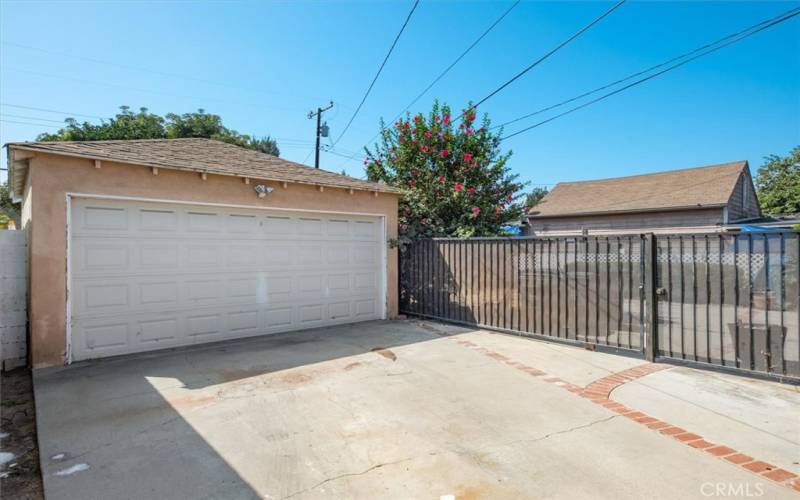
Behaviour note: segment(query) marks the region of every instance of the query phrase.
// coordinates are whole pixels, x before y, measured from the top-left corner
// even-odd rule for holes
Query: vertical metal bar
[[[656,349],[658,314],[656,287],[657,260],[656,255],[657,250],[656,246],[657,242],[655,235],[652,232],[646,235],[645,245],[646,257],[644,269],[646,270],[645,279],[645,299],[648,307],[646,315],[647,319],[647,325],[645,331],[644,346],[644,353],[647,360],[653,362],[656,357]]]
[[[588,254],[589,250],[589,239],[587,235],[584,239],[584,289],[585,301],[584,314],[585,318],[584,331],[584,341],[589,343],[589,268],[588,270],[589,262],[589,258]]]
[[[704,235],[705,251],[705,257],[706,293],[705,321],[706,323],[706,362],[711,363],[710,329],[710,313],[711,291],[710,266],[710,247],[708,234]]]
[[[537,257],[538,265],[538,282],[539,280],[538,295],[539,305],[538,309],[539,323],[537,329],[538,334],[544,334],[544,324],[543,297],[544,279],[543,275],[544,269],[544,260],[542,255],[544,248],[544,240],[539,240],[537,252],[538,258]]]
[[[486,283],[488,274],[487,267],[487,248],[488,244],[485,240],[481,240],[478,244],[482,255],[482,264],[480,270],[480,275],[482,278],[481,294],[480,301],[482,309],[481,319],[481,323],[485,325],[487,324],[487,288]]]
[[[628,319],[627,342],[627,347],[632,347],[631,339],[632,335],[632,303],[633,283],[632,276],[633,270],[632,241],[633,237],[629,236],[627,237],[628,243],[627,261],[628,283]]]
[[[764,244],[764,259],[765,281],[765,317],[764,321],[766,330],[765,335],[765,347],[766,369],[767,373],[772,373],[772,361],[771,332],[769,316],[769,312],[771,304],[770,295],[771,290],[770,281],[770,258],[770,250],[769,239],[766,233],[762,235]]]
[[[674,295],[672,289],[672,255],[671,248],[673,239],[668,236],[666,237],[667,249],[667,266],[668,288],[668,292],[666,306],[667,311],[665,320],[668,326],[668,353],[670,357],[674,356],[673,350],[672,319],[672,307]]]
[[[560,239],[555,239],[556,253],[556,320],[556,328],[555,330],[557,338],[561,336],[560,328],[561,326],[560,321],[561,307],[560,298],[561,300],[560,289],[560,275],[561,271],[560,264]]]
[[[472,323],[477,323],[477,316],[475,310],[475,295],[477,292],[477,288],[475,282],[475,263],[474,240],[467,240],[466,244],[468,252],[469,270],[470,268],[469,275],[470,276],[469,283],[469,316]]]
[[[783,231],[780,234],[780,298],[780,316],[779,329],[781,336],[781,345],[783,345],[785,322],[784,324],[785,302],[786,297],[785,290],[785,237]],[[786,356],[783,350],[781,352],[781,373],[786,376]],[[800,309],[800,304],[797,305]]]
[[[530,293],[529,286],[529,265],[530,261],[529,240],[525,239],[524,242],[525,263],[524,270],[525,285],[524,288],[524,301],[525,305],[524,309],[525,313],[524,331],[527,332],[529,331],[529,297]]]
[[[740,367],[741,364],[739,348],[739,324],[738,309],[740,300],[739,285],[739,273],[738,250],[738,244],[739,236],[736,234],[733,238],[734,247],[733,245],[734,279],[734,342],[734,351],[736,363],[736,367]]]
[[[724,244],[725,238],[719,234],[718,239],[719,246],[718,251],[718,266],[720,282],[719,315],[719,338],[720,360],[722,366],[726,365],[724,353],[724,309],[725,299],[724,276],[723,256],[724,252]]]
[[[500,295],[500,243],[496,240],[492,240],[494,253],[494,258],[491,259],[494,263],[494,269],[492,283],[493,292],[492,297],[492,326],[496,328],[499,324],[499,316],[500,312],[497,306],[498,298]]]
[[[616,254],[617,287],[616,308],[617,312],[616,337],[616,344],[618,348],[621,344],[620,339],[623,327],[624,303],[624,288],[622,270],[623,265],[621,248],[622,248],[621,238],[617,235],[616,239],[615,256]]]
[[[605,332],[606,336],[604,343],[609,345],[609,341],[611,322],[611,311],[610,292],[611,288],[610,271],[610,237],[605,237],[605,259],[606,263],[605,267],[606,285],[605,289],[606,303],[605,311],[606,321],[606,328]]]
[[[750,368],[752,371],[755,367],[754,333],[753,330],[753,311],[752,307],[753,303],[753,283],[752,262],[753,240],[752,233],[747,233],[748,239],[748,286],[749,284],[748,290],[749,296],[748,305],[749,339],[750,343],[749,347],[750,357]]]
[[[696,240],[695,235],[691,235],[692,281],[692,331],[693,355],[694,361],[697,361],[697,315],[697,302],[696,298],[697,292],[696,267]]]
[[[515,288],[516,294],[515,308],[516,312],[516,331],[521,331],[521,304],[522,300],[521,289],[521,268],[520,264],[521,246],[521,240],[512,240],[512,242],[516,248],[516,258],[512,260],[512,269],[514,273],[516,284]]]
[[[685,300],[685,280],[684,273],[685,269],[684,260],[683,236],[679,236],[680,268],[680,288],[681,292],[680,327],[680,340],[681,358],[684,359],[686,358],[684,331],[685,332],[684,320]]]
[[[595,288],[595,298],[594,302],[595,308],[595,343],[599,343],[600,308],[599,303],[599,290],[600,286],[599,281],[599,256],[600,252],[599,247],[600,236],[594,238],[595,243],[594,248],[594,266]]]
[[[574,242],[573,260],[574,290],[575,294],[574,299],[574,326],[573,337],[576,341],[578,338],[578,321],[579,309],[578,305],[579,299],[578,276],[578,243],[579,239],[575,237]]]

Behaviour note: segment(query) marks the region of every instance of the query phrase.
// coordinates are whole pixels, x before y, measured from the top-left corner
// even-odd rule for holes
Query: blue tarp
[[[502,226],[501,229],[505,235],[518,236],[522,234],[520,226],[506,225],[507,226]]]
[[[770,227],[753,225],[745,224],[741,224],[740,227],[741,232],[776,232],[785,231],[785,229]]]

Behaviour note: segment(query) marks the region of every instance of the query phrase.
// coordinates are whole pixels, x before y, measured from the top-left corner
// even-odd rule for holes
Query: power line
[[[64,120],[55,120],[35,117],[20,115],[10,114],[4,113],[0,113],[0,116],[3,116],[12,118],[25,119],[41,121],[56,123],[64,124]]]
[[[457,119],[462,118],[468,111],[473,110],[507,87],[512,83],[543,62],[562,48],[580,36],[613,12],[627,1],[621,0],[614,5],[599,16],[555,47],[530,64],[518,73],[480,100],[470,108],[461,113]],[[367,142],[371,142],[374,138]]]
[[[552,49],[536,60],[529,65],[510,79],[491,92],[472,106],[473,110],[501,91],[535,67],[547,59],[559,50],[577,38],[581,35],[621,6],[627,0],[621,0],[595,19]],[[466,113],[462,113],[462,116]]]
[[[57,128],[55,129],[62,128],[57,126],[51,125],[47,125],[38,123],[26,122],[12,120],[0,119],[0,122],[19,124],[35,126],[40,127]]]
[[[601,101],[612,96],[671,71],[699,58],[738,42],[769,28],[780,23],[790,19],[800,14],[800,8],[795,8],[790,10],[771,20],[765,25],[761,26],[764,22],[758,23],[750,28],[760,27],[735,39],[726,42],[674,65],[608,93],[542,121],[501,138],[500,140],[506,140],[513,137],[540,126]]]
[[[109,118],[100,116],[92,115],[87,115],[78,113],[74,113],[49,109],[34,107],[19,105],[11,104],[3,102],[0,102],[0,106],[10,107],[14,108],[30,110],[52,113],[57,114],[61,114],[71,116],[77,116],[89,118],[94,118],[103,120]]]
[[[345,127],[333,144],[338,143],[347,131],[359,112],[371,91],[394,49],[400,37],[404,31],[418,5],[420,0],[415,0],[413,5],[384,59],[358,106]]]
[[[417,102],[457,64],[484,38],[522,1],[517,0],[507,9],[476,39],[445,69],[396,116],[390,121],[394,122],[412,107]],[[381,134],[383,130],[378,133],[367,141],[367,145],[373,141]]]
[[[770,22],[786,14],[769,19],[740,31],[726,36],[660,63],[617,80],[574,97],[549,106],[491,127],[490,130],[494,130],[551,110],[578,100],[647,73],[699,52],[730,39],[738,36],[762,25]]]

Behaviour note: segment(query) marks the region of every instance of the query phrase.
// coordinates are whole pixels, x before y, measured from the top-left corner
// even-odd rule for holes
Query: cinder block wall
[[[27,362],[27,248],[25,231],[18,231],[0,230],[0,363],[4,371],[20,366],[24,366]]]

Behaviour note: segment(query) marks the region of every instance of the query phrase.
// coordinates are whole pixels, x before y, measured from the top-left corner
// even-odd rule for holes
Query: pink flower
[[[444,184],[446,180],[444,176],[440,176],[438,179],[438,180],[440,184]]]
[[[474,156],[470,153],[465,153],[464,156],[464,161],[468,162],[472,161],[473,157]]]
[[[400,136],[399,138],[399,142],[402,144],[405,143],[405,138],[404,136]]]
[[[445,114],[444,116],[443,114],[443,124],[445,125],[449,125],[451,121],[450,119],[450,115],[449,114]]]
[[[473,207],[472,207],[471,211],[474,216],[476,216],[480,214],[481,210],[479,207],[475,206]]]
[[[466,131],[466,135],[468,136],[472,136],[474,132],[473,131],[471,128],[467,128]]]
[[[444,149],[440,151],[440,156],[443,158],[447,158],[449,154],[449,151],[446,149]]]
[[[474,194],[476,193],[476,189],[473,187],[471,187],[467,190],[469,194]]]
[[[428,138],[432,137],[432,133],[429,129],[428,131],[426,131],[424,135]]]
[[[454,189],[456,192],[460,192],[464,189],[463,184],[459,183],[460,182],[455,182],[454,185]]]
[[[424,153],[428,153],[430,150],[431,149],[427,146],[422,146],[421,151]]]
[[[507,195],[506,198],[507,202],[511,203],[513,200],[513,199],[512,195]]]

